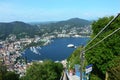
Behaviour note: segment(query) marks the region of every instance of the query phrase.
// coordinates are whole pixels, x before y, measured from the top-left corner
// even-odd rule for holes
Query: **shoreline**
[[[28,51],[25,52],[25,54],[23,54],[23,57],[25,57],[26,55],[28,62],[31,62],[31,61],[39,61],[39,60],[42,60],[42,61],[46,59],[49,59],[53,61],[61,61],[61,60],[64,60],[66,58],[66,56],[70,56],[68,55],[69,53],[68,53],[69,51],[74,50],[70,48],[69,50],[67,46],[69,44],[69,41],[71,43],[71,39],[72,39],[72,43],[75,44],[76,46],[81,45],[81,44],[86,44],[86,40],[90,39],[86,37],[78,37],[76,38],[76,37],[70,37],[68,38],[68,37],[65,37],[65,39],[64,38],[54,38],[54,39],[51,39],[52,41],[51,43],[48,44],[43,46],[38,46],[38,47],[41,47],[41,50],[40,49],[38,50],[40,55],[38,55],[38,53],[36,54],[36,53],[34,53],[30,50],[30,48],[28,48]],[[62,46],[63,45],[63,47],[64,47],[62,50],[63,50],[62,54],[60,54],[60,52],[58,52],[58,56],[55,53],[57,52],[54,53],[53,49],[54,50],[54,46],[61,45]],[[49,54],[48,53],[53,53],[52,55],[55,56],[56,58],[53,58],[52,56],[49,57]],[[60,43],[61,41],[63,42],[64,41],[66,42],[63,44],[62,45]],[[64,55],[63,53],[66,53],[64,57],[60,57],[61,55]],[[54,43],[54,41],[56,42],[57,41],[57,44],[53,44],[53,45],[51,45],[52,43]],[[45,51],[46,48],[47,46],[47,49],[49,49],[48,51]],[[67,41],[68,43],[66,43],[67,38],[69,40]],[[38,49],[35,46],[32,46],[36,48],[36,50]],[[48,47],[52,47],[52,49],[50,49]],[[46,54],[45,55],[43,54],[44,53],[44,50]],[[65,51],[67,49],[68,52]],[[73,53],[71,52],[70,54]],[[78,42],[77,40],[79,40]],[[78,44],[79,42],[80,44]],[[78,45],[76,45],[76,44],[78,44]],[[64,50],[64,48],[66,49]],[[41,52],[41,50],[43,51]],[[53,54],[55,54],[55,55],[53,55]],[[35,57],[33,57],[35,55]],[[81,40],[82,40],[82,43]],[[58,48],[55,48],[58,49]],[[37,52],[37,51],[34,51]],[[50,52],[47,52],[50,51]],[[74,40],[76,40],[74,41]],[[77,43],[76,42],[77,41]],[[51,44],[49,45],[49,44]],[[59,50],[61,50],[59,49]],[[30,55],[28,56],[28,55]],[[37,57],[35,58],[35,57]],[[57,57],[59,57],[57,58]],[[70,39],[70,40],[69,39]],[[32,56],[31,56],[32,55]],[[56,57],[57,56],[57,57]],[[65,57],[65,58],[64,57]]]

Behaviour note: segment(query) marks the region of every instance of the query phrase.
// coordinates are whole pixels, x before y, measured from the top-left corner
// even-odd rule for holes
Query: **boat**
[[[40,55],[40,54],[36,47],[30,47],[30,50],[34,53]]]
[[[72,48],[76,47],[73,45],[75,44],[68,44],[67,47]]]

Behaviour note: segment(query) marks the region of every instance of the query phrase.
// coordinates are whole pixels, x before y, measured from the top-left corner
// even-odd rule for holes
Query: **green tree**
[[[25,76],[26,77],[24,77],[20,80],[59,80],[62,72],[63,71],[63,67],[61,63],[55,63],[52,61],[47,60],[42,63],[36,62],[31,65],[27,70],[27,72]]]
[[[1,64],[3,63],[1,61],[0,64],[0,80],[3,80],[4,76],[7,72],[7,68]]]
[[[75,65],[76,64],[80,64],[80,53],[82,48],[80,47],[78,48],[68,57],[67,62],[69,62],[68,65],[68,69],[73,69]]]
[[[14,73],[14,72],[7,71],[7,70],[6,66],[2,65],[1,61],[0,64],[0,80],[19,80],[19,75]]]
[[[117,32],[103,41],[99,44],[90,50],[85,53],[86,59],[88,63],[89,64],[93,64],[93,71],[92,73],[95,77],[95,75],[102,79],[102,80],[104,79],[106,74],[109,70],[110,73],[110,71],[117,75],[116,73],[114,73],[114,71],[112,71],[113,69],[115,67],[120,66],[120,52],[119,54],[120,48],[119,49],[120,43],[119,44],[120,39],[120,31]],[[90,47],[95,44],[106,36],[111,33],[115,30],[119,28],[120,28],[120,17],[118,17],[115,21],[106,28],[90,45],[88,45],[86,49]],[[112,15],[111,17],[107,17],[101,18],[97,21],[94,21],[92,25],[92,27],[93,33],[91,37],[93,38],[109,21],[114,17]],[[114,79],[110,79],[108,80],[112,80]],[[120,73],[120,72],[116,72],[118,73]],[[108,74],[109,76],[109,73]]]
[[[14,73],[15,72],[9,72],[11,71],[7,72],[4,76],[4,79],[2,80],[19,80],[19,75]]]

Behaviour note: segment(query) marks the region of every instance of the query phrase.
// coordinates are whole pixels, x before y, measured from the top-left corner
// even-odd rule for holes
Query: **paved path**
[[[64,70],[63,75],[63,77],[59,80],[81,80],[79,79],[81,78],[76,75],[71,75],[67,74]]]
[[[66,72],[64,70],[63,75],[63,77],[59,80],[69,80],[69,79]]]
[[[69,79],[70,80],[80,80],[80,77],[79,77],[75,75],[68,75]]]

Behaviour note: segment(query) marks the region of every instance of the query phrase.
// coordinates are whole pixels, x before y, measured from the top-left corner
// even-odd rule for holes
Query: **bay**
[[[85,37],[83,38],[57,38],[53,39],[53,41],[49,44],[45,46],[35,48],[35,47],[31,48],[27,48],[23,53],[22,56],[26,58],[28,61],[39,60],[50,59],[54,61],[60,61],[65,59],[69,57],[75,49],[76,48],[68,48],[67,45],[70,44],[75,44],[73,45],[78,46],[85,45],[89,39],[90,38]],[[34,51],[34,48],[37,50],[37,54],[33,51],[30,50],[33,49]]]

